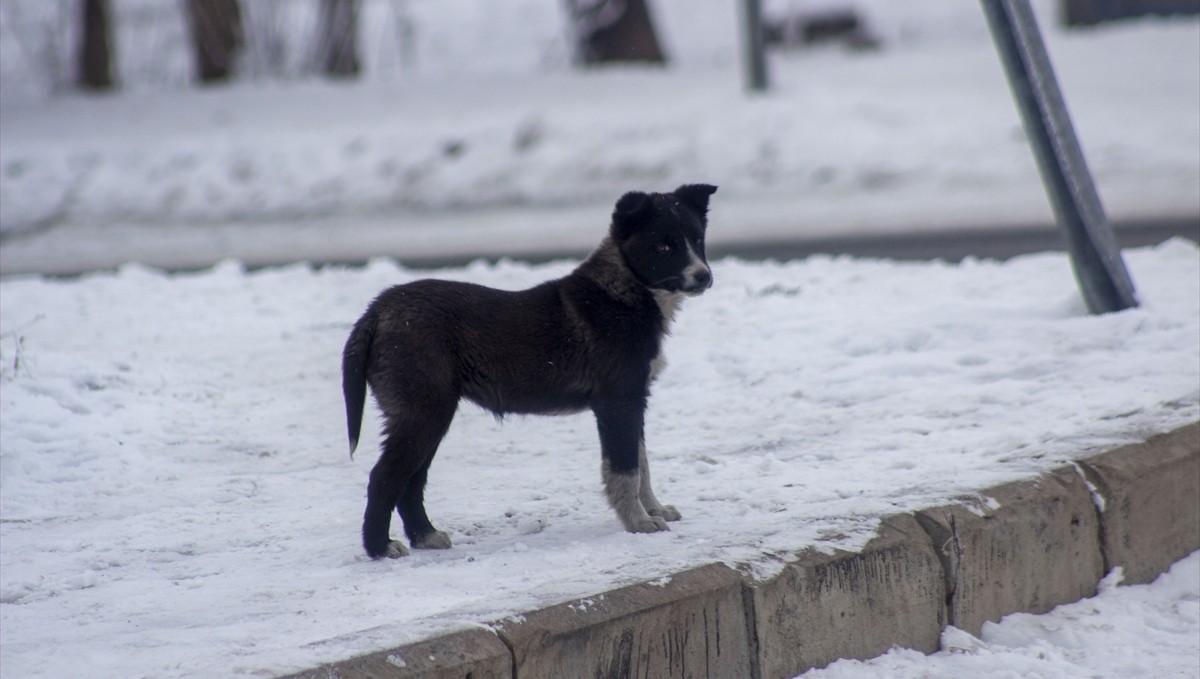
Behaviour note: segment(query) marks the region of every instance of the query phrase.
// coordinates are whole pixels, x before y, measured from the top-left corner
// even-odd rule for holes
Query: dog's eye
[[[665,254],[669,253],[672,249],[671,245],[666,243],[662,243],[656,246],[656,251],[660,254]]]

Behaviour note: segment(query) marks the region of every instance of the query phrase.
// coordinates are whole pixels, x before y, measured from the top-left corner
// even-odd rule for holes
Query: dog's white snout
[[[707,264],[689,244],[690,262],[682,273],[684,292],[701,292],[712,286],[713,280],[711,270]]]
[[[694,271],[685,271],[685,288],[691,291],[699,291],[707,289],[712,286],[712,276],[711,271],[706,265]]]
[[[713,281],[711,270],[705,265],[694,267],[690,267],[684,271],[681,277],[683,281],[679,288],[683,292],[691,294],[699,294],[711,287]]]

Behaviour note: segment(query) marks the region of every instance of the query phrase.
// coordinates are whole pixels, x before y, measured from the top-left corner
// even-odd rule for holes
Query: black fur
[[[413,547],[449,547],[449,538],[435,529],[424,512],[423,497],[427,471],[462,397],[500,416],[511,413],[552,414],[592,410],[596,418],[607,475],[637,475],[645,409],[663,336],[680,296],[700,294],[713,282],[703,256],[708,200],[717,187],[695,183],[667,194],[627,193],[616,203],[609,238],[568,276],[513,293],[462,282],[423,280],[390,288],[376,298],[352,329],[343,353],[343,385],[351,454],[357,444],[368,383],[385,419],[381,457],[370,475],[362,538],[367,553],[374,558],[402,555],[403,546],[389,540],[390,511],[397,509]],[[659,506],[650,491],[647,470],[641,500],[609,497],[628,530],[662,530],[666,523],[638,524],[635,516],[644,504],[656,517],[679,518],[673,508]],[[625,481],[621,488],[636,488],[636,482]]]

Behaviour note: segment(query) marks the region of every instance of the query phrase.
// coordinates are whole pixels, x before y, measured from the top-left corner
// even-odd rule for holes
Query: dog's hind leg
[[[387,414],[386,436],[380,458],[372,470],[368,486],[368,496],[362,529],[363,545],[368,555],[377,559],[383,557],[396,558],[407,555],[408,551],[403,544],[390,538],[391,513],[395,509],[400,510],[410,538],[415,528],[418,538],[425,537],[427,541],[415,540],[413,547],[426,547],[429,533],[436,534],[426,515],[422,504],[425,476],[434,452],[447,430],[454,411],[454,402],[447,408],[422,408],[422,412],[407,412]],[[416,521],[412,530],[407,527],[410,520]]]
[[[451,547],[451,541],[448,534],[435,528],[429,520],[424,507],[424,488],[426,484],[428,470],[436,451],[436,446],[415,475],[411,478],[397,505],[397,509],[403,522],[405,532],[413,549],[447,549]]]
[[[383,445],[383,451],[379,460],[371,471],[367,493],[368,498],[363,520],[362,537],[364,549],[371,558],[378,559],[383,557],[398,558],[407,555],[408,551],[404,544],[390,539],[390,523],[392,510],[404,490],[413,471],[411,457],[400,435],[393,433],[388,435]]]
[[[638,465],[640,481],[640,496],[642,503],[649,515],[661,518],[669,522],[678,521],[681,517],[680,513],[673,505],[662,505],[656,497],[652,489],[650,473],[644,439],[639,441],[638,460]]]

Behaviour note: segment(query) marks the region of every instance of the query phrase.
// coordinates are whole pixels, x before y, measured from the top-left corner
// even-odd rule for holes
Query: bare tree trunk
[[[567,0],[576,30],[577,60],[585,64],[619,62],[666,63],[666,58],[660,46],[647,5],[647,0]]]
[[[111,89],[113,85],[110,39],[111,30],[109,20],[108,0],[83,0],[81,13],[82,27],[78,52],[78,86],[83,89],[100,91]]]
[[[226,80],[233,75],[237,56],[243,44],[243,32],[241,11],[237,0],[188,0],[188,14],[196,62],[197,76],[201,82],[208,83]]]
[[[315,61],[317,68],[327,75],[335,77],[353,77],[359,75],[360,67],[357,50],[357,24],[360,0],[321,0],[318,24],[318,36]]]

